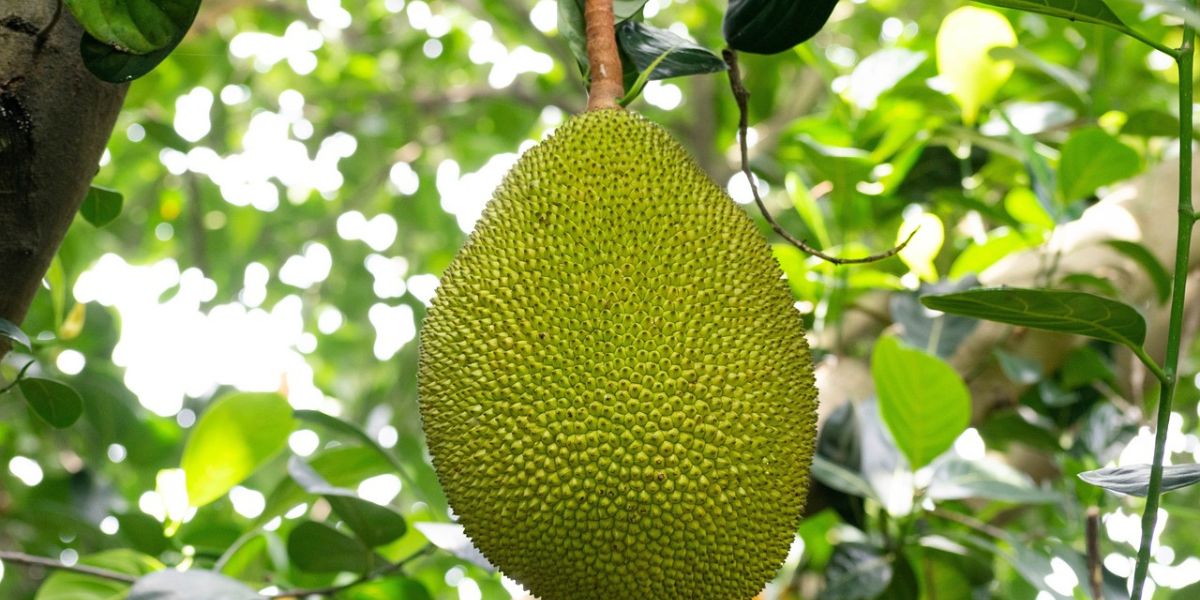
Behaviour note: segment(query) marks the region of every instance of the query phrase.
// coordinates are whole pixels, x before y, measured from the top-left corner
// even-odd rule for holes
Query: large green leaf
[[[1059,189],[1065,201],[1077,200],[1092,194],[1097,188],[1131,177],[1141,170],[1141,159],[1137,151],[1121,142],[1100,128],[1091,127],[1075,131],[1062,146],[1058,175]]]
[[[164,570],[147,575],[136,582],[129,591],[128,600],[261,600],[262,596],[241,582],[211,571],[199,570],[182,571]]]
[[[1131,306],[1114,300],[1083,292],[1040,289],[1005,288],[985,288],[949,294],[925,296],[920,300],[927,307],[949,313],[1033,328],[1077,334],[1122,344],[1134,348],[1140,347],[1145,339],[1146,327],[1144,318]]]
[[[1044,14],[1070,20],[1104,25],[1120,29],[1126,26],[1113,11],[1107,6],[1103,0],[974,0],[981,3],[1004,8]]]
[[[71,0],[71,4],[80,7],[72,10],[80,20],[95,25],[82,37],[80,49],[85,67],[101,80],[113,83],[126,82],[146,74],[166,58],[182,40],[191,26],[200,7],[200,0],[110,0],[102,3],[91,0]],[[160,35],[167,29],[155,29],[154,38],[141,47],[150,49],[139,51],[123,43],[111,41],[114,36],[129,38],[136,32],[144,37],[151,30],[125,27],[120,35],[110,30],[113,25],[121,23],[122,19],[110,19],[111,13],[120,5],[137,8],[127,8],[125,12],[150,15],[158,11],[169,23],[169,36],[163,41]],[[93,35],[91,29],[97,29],[101,36]],[[145,22],[149,23],[151,19],[148,15]],[[104,29],[103,24],[110,26],[108,30]]]
[[[730,47],[739,51],[763,54],[773,54],[783,52],[812,38],[827,22],[838,0],[730,0],[723,20],[723,34]]]
[[[233,393],[216,400],[200,418],[184,449],[181,465],[187,476],[187,490],[189,501],[193,506],[202,506],[222,496],[284,447],[294,425],[292,410],[286,399],[276,393]]]
[[[162,48],[190,27],[191,19],[201,0],[64,0],[72,13],[88,33],[99,42],[131,54],[146,54]]]
[[[56,571],[50,575],[37,591],[34,600],[123,600],[131,584],[69,571]],[[154,558],[128,549],[114,549],[80,558],[79,564],[134,576],[140,576],[166,568],[163,564]]]
[[[919,350],[905,347],[895,337],[885,336],[877,342],[872,356],[871,369],[882,417],[897,445],[905,455],[914,471],[927,464],[948,449],[969,424],[971,407],[969,393],[961,378],[948,364],[936,357]]]
[[[23,378],[17,383],[26,401],[36,414],[52,426],[60,429],[68,427],[78,420],[83,410],[82,396],[73,388],[55,380],[39,378]]]

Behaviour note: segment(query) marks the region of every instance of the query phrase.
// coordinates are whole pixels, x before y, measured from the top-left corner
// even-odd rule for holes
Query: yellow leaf
[[[936,38],[937,64],[940,77],[950,86],[950,94],[960,104],[964,124],[973,125],[976,121],[980,107],[989,102],[1011,75],[1014,69],[1012,62],[993,59],[989,53],[994,48],[1016,46],[1017,38],[1008,20],[998,11],[965,5],[947,15],[941,25]]]

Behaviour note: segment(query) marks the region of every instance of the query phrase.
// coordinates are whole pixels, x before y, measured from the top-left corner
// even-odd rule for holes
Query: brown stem
[[[99,578],[131,584],[137,581],[135,577],[127,574],[83,565],[68,565],[52,559],[9,551],[0,551],[0,560],[16,564],[35,566],[51,569],[69,571]]]
[[[1099,531],[1100,515],[1098,507],[1092,506],[1087,509],[1086,516],[1086,537],[1089,580],[1092,591],[1092,597],[1096,600],[1103,600],[1103,580],[1101,564]]]
[[[762,199],[749,165],[747,136],[749,113],[748,108],[749,92],[743,84],[736,52],[730,48],[723,51],[723,57],[729,68],[730,86],[739,110],[739,134],[741,169],[748,182],[758,209],[774,231],[789,243],[806,253],[836,265],[857,264],[876,262],[896,255],[908,245],[918,231],[917,228],[900,244],[885,252],[864,257],[850,258],[835,257],[824,253],[790,234],[771,215]]]
[[[616,40],[613,0],[585,0],[586,46],[589,59],[590,83],[588,111],[614,108],[618,108],[618,100],[624,96],[623,73]]]

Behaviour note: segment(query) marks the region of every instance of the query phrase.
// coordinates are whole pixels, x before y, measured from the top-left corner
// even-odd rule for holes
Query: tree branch
[[[589,111],[602,109],[617,108],[619,99],[624,96],[623,73],[616,40],[613,0],[585,0],[586,44],[589,61],[589,69],[591,81],[588,106]]]
[[[135,576],[85,565],[67,565],[59,561],[43,557],[35,556],[13,551],[0,551],[0,561],[31,566],[37,566],[57,570],[68,571],[114,581],[131,584],[137,580]]]
[[[747,136],[748,124],[748,105],[749,93],[742,83],[739,65],[736,52],[730,48],[723,51],[724,58],[729,67],[730,86],[739,110],[739,123],[738,127],[741,161],[741,170],[748,182],[758,209],[774,231],[788,242],[806,253],[836,265],[859,264],[875,262],[894,256],[904,249],[917,233],[916,229],[900,244],[885,252],[864,257],[850,258],[835,257],[824,253],[788,233],[773,217],[764,204],[749,165]]]

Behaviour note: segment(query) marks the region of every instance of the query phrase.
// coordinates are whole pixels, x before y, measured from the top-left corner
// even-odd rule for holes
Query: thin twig
[[[291,590],[267,595],[264,597],[272,599],[293,598],[303,598],[309,596],[330,596],[336,593],[401,570],[412,561],[433,551],[435,547],[431,544],[427,544],[415,553],[404,559],[395,563],[390,563],[362,575],[354,580],[344,584],[315,588]]]
[[[727,48],[722,54],[729,68],[730,86],[739,110],[739,135],[741,170],[747,181],[758,209],[774,231],[789,243],[806,253],[836,265],[872,263],[895,256],[907,246],[919,229],[914,229],[902,243],[883,253],[857,258],[845,258],[828,255],[790,234],[777,222],[767,209],[758,189],[757,184],[749,166],[747,134],[749,117],[748,101],[749,93],[743,84],[736,51]]]
[[[50,34],[61,18],[63,11],[63,0],[57,0],[55,11],[51,19],[38,33],[35,39],[34,46],[34,55],[38,54],[47,42]]]
[[[0,395],[1,395],[9,391],[20,383],[28,369],[37,361],[31,359],[18,373],[13,381],[3,388],[0,388]]]
[[[68,571],[104,579],[131,584],[137,580],[135,576],[85,565],[68,565],[56,560],[38,556],[29,555],[24,553],[11,551],[0,551],[0,561],[59,570]]]
[[[1086,516],[1086,533],[1087,565],[1090,585],[1092,590],[1092,596],[1094,600],[1103,600],[1102,571],[1100,553],[1099,524],[1099,510],[1097,506],[1092,506],[1087,509]]]

